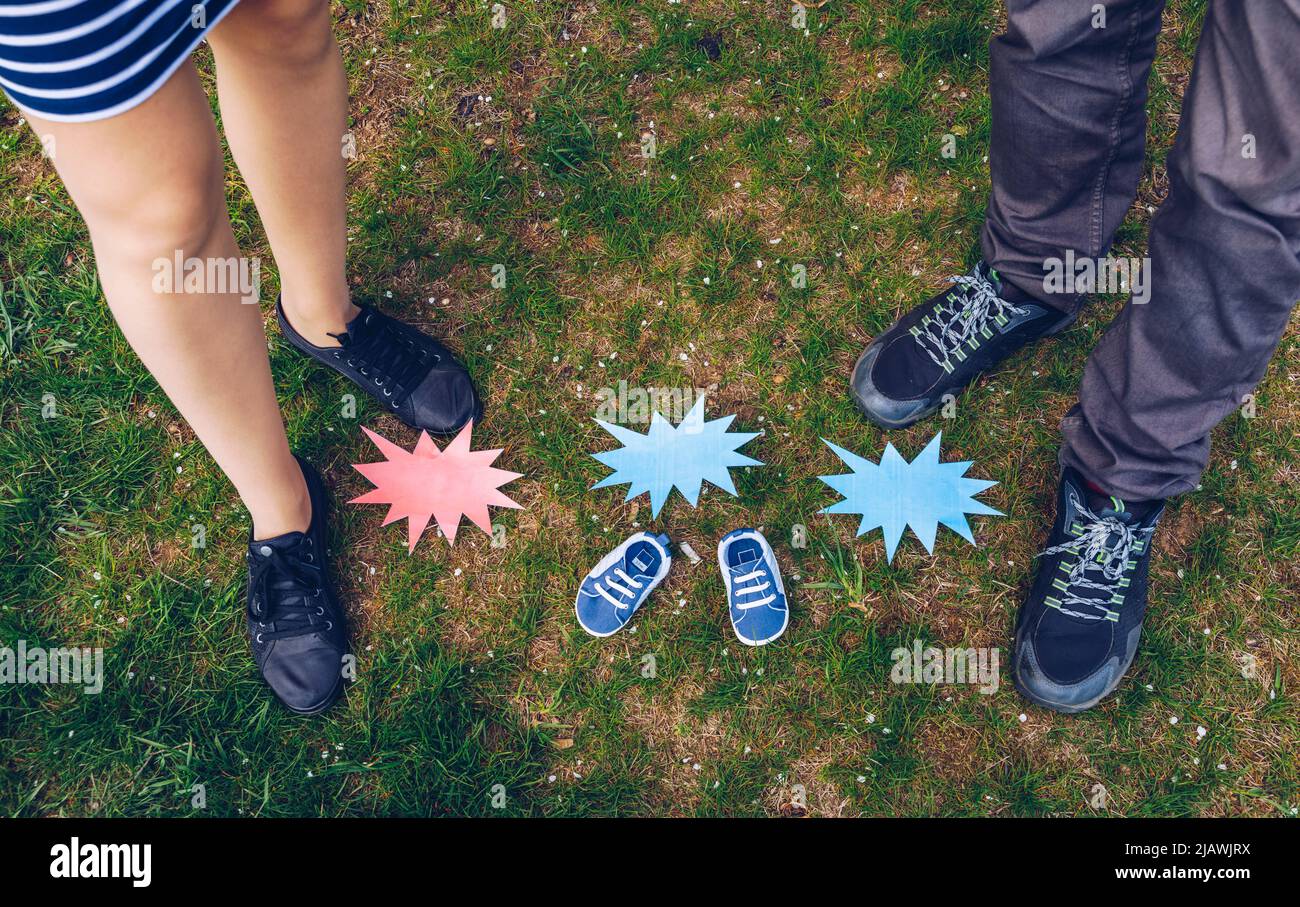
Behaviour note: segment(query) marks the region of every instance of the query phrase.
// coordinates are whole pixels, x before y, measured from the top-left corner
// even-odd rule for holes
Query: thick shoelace
[[[1061,599],[1061,613],[1087,620],[1105,620],[1113,596],[1128,566],[1129,558],[1140,536],[1149,536],[1155,527],[1135,529],[1113,517],[1098,517],[1075,499],[1078,522],[1084,529],[1077,538],[1046,549],[1039,556],[1061,553],[1078,554],[1078,559],[1069,571],[1066,591]],[[1101,593],[1101,597],[1084,595],[1085,591]],[[1094,608],[1086,613],[1075,608]],[[1090,570],[1097,578],[1089,576]]]
[[[319,631],[322,627],[313,617],[325,617],[324,608],[318,603],[322,594],[323,575],[319,566],[306,560],[311,551],[300,550],[311,545],[310,539],[306,539],[291,557],[273,548],[270,555],[256,555],[253,560],[247,595],[248,612],[261,629],[258,642],[300,636]],[[324,629],[331,629],[333,624],[327,620]]]
[[[390,401],[392,408],[397,408],[441,358],[435,353],[431,353],[406,334],[395,324],[377,312],[370,310],[360,319],[358,326],[350,334],[335,335],[342,345],[341,353],[346,354],[348,365],[359,369],[362,376],[370,378]]]
[[[1025,310],[1007,301],[998,295],[997,289],[976,266],[969,274],[952,276],[948,280],[956,286],[955,297],[951,291],[936,307],[929,323],[919,329],[915,335],[917,342],[929,355],[934,362],[948,371],[952,370],[951,356],[971,339],[982,334],[991,320],[1023,314]]]

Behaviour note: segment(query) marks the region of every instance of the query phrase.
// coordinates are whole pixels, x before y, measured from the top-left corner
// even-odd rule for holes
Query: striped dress
[[[160,87],[220,19],[233,8],[237,0],[0,0],[0,86],[18,108],[55,121],[86,121],[107,118],[141,103]]]

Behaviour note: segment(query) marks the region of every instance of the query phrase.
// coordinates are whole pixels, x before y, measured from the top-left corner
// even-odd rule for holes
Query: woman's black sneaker
[[[343,686],[343,660],[348,651],[346,616],[336,597],[328,563],[326,521],[328,498],[320,477],[310,465],[299,458],[311,501],[312,515],[307,532],[292,532],[264,540],[249,540],[248,556],[247,627],[255,659],[262,677],[278,698],[290,711],[302,715],[320,714],[338,698]]]
[[[1115,690],[1136,655],[1147,599],[1147,585],[1152,533],[1165,505],[1162,500],[1134,503],[1091,491],[1077,472],[1066,467],[1060,483],[1057,517],[1046,549],[1042,552],[1036,581],[1018,616],[1012,675],[1017,689],[1033,703],[1061,712],[1074,713],[1088,709]]]
[[[482,405],[467,370],[443,344],[418,330],[365,305],[342,334],[335,335],[340,347],[317,347],[305,339],[288,322],[280,299],[275,308],[281,331],[294,347],[348,378],[409,426],[440,434],[455,433],[471,420],[477,423],[482,416]]]
[[[1004,287],[996,271],[981,262],[968,274],[949,279],[955,285],[907,313],[883,334],[873,340],[859,357],[850,380],[857,404],[867,417],[884,428],[903,428],[942,407],[946,395],[956,395],[975,378],[1033,340],[1066,327],[1074,317],[1038,303],[1008,285]]]

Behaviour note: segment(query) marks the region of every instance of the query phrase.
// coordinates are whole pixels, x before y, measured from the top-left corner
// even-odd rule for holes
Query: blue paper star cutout
[[[883,531],[887,554],[890,562],[906,527],[910,527],[929,553],[933,553],[938,524],[946,525],[971,543],[976,544],[965,514],[1003,515],[972,497],[998,483],[963,477],[973,461],[939,462],[941,436],[939,432],[909,465],[891,444],[887,445],[878,465],[822,439],[853,471],[847,474],[818,477],[845,498],[824,509],[822,513],[850,513],[863,515],[857,536],[880,527]]]
[[[596,460],[616,471],[595,485],[592,489],[630,483],[625,502],[648,490],[652,505],[652,515],[656,518],[675,486],[691,505],[696,506],[703,481],[707,481],[735,496],[737,492],[728,470],[732,467],[764,464],[737,452],[737,448],[757,437],[759,433],[734,433],[725,431],[736,416],[732,415],[709,421],[704,420],[704,397],[702,393],[687,416],[675,427],[657,411],[653,413],[649,431],[645,435],[596,419],[598,424],[624,445],[620,449],[592,454]]]

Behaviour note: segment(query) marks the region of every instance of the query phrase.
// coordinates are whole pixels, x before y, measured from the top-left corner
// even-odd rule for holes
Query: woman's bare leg
[[[215,56],[223,128],[236,162],[251,191],[278,267],[286,316],[297,331],[317,346],[337,346],[330,333],[341,333],[358,311],[352,304],[345,274],[346,222],[344,135],[346,131],[347,87],[340,53],[334,38],[328,0],[243,0],[208,36]]]
[[[256,537],[265,538],[308,527],[310,508],[302,473],[290,452],[273,388],[260,307],[243,301],[237,287],[219,293],[205,283],[194,292],[172,293],[158,291],[156,280],[177,257],[207,262],[239,259],[223,194],[223,161],[209,105],[192,64],[187,62],[147,102],[109,119],[85,123],[56,123],[29,116],[36,134],[53,138],[52,155],[56,168],[88,226],[106,299],[127,339],[236,488],[252,515]]]

